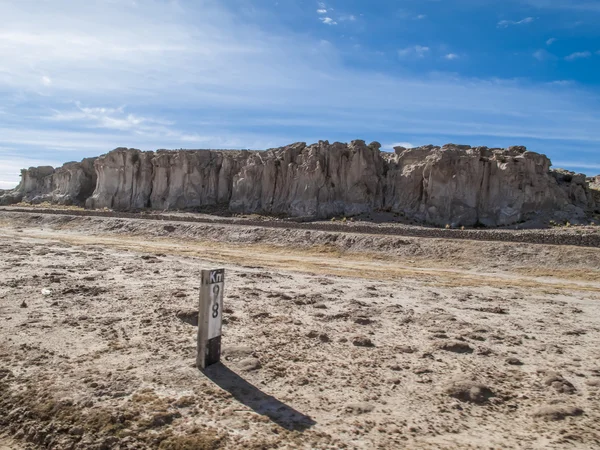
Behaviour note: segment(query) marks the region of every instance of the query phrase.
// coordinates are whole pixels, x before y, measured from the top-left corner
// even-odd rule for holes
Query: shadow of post
[[[301,413],[262,391],[241,377],[226,366],[221,363],[218,363],[205,369],[204,374],[217,385],[231,394],[236,400],[250,408],[258,414],[268,417],[273,422],[285,429],[290,430],[303,431],[315,425],[317,423],[308,416]]]

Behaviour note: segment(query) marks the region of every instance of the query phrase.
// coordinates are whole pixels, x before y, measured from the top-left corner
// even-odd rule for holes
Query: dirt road
[[[17,438],[23,447],[84,448],[532,448],[595,448],[600,442],[600,250],[569,247],[396,238],[246,227],[143,223],[125,219],[40,217],[0,213],[0,429]],[[226,285],[223,364],[203,374],[194,367],[199,270],[219,266],[226,267]]]

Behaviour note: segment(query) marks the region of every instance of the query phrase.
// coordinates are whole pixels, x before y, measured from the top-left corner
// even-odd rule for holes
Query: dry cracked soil
[[[230,449],[486,449],[519,448],[527,449],[600,448],[600,248],[375,236],[246,226],[148,222],[143,220],[0,212],[0,449]],[[200,270],[218,267],[226,268],[222,363],[201,372],[195,366]]]

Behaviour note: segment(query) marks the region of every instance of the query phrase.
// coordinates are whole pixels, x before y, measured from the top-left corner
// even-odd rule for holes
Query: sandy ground
[[[140,220],[48,217],[2,212],[0,228],[0,449],[41,448],[161,448],[165,449],[260,448],[461,448],[600,448],[600,249],[575,247],[370,236],[232,226],[149,223]],[[226,267],[223,363],[202,373],[195,368],[197,307],[200,269]]]

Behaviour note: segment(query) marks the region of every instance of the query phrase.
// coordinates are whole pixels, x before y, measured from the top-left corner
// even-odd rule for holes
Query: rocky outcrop
[[[250,155],[250,151],[214,151],[210,150],[182,151],[159,150],[155,152],[144,152],[134,149],[119,148],[97,159],[95,165],[98,176],[97,189],[87,203],[88,208],[107,208],[121,210],[149,208],[158,209],[182,209],[215,205],[228,205],[232,195],[234,177],[241,169]]]
[[[148,208],[166,210],[220,205],[238,213],[256,213],[311,218],[327,218],[333,216],[348,216],[380,210],[401,214],[421,222],[444,226],[503,226],[542,217],[562,220],[585,219],[598,205],[584,175],[550,169],[550,159],[521,147],[495,149],[448,144],[442,147],[430,146],[408,149],[397,147],[394,153],[380,153],[380,143],[369,144],[356,140],[349,144],[321,142],[310,145],[299,143],[262,152],[253,151],[190,150],[145,152],[134,149],[119,148],[94,160],[96,188],[90,196],[89,163],[70,163],[59,169],[43,168],[25,170],[18,191],[26,201],[34,194],[51,192],[53,202],[76,198],[80,204],[87,195],[86,207],[125,210]]]
[[[96,159],[94,164],[97,176],[97,186],[93,194],[86,202],[86,208],[109,208],[118,210],[137,209],[150,207],[150,195],[152,191],[153,175],[153,164],[154,152],[145,152],[135,149],[119,148]]]
[[[586,180],[588,184],[592,194],[593,200],[594,198],[597,213],[600,213],[600,175],[589,178]]]
[[[249,151],[162,151],[157,152],[152,161],[154,173],[149,204],[155,209],[181,209],[217,205],[228,205],[232,196],[234,178],[245,165],[250,155]]]
[[[443,147],[428,146],[410,149],[399,147],[395,149],[395,155],[389,159],[384,207],[432,224],[502,226],[530,219],[542,213],[557,213],[566,210],[566,214],[577,214],[582,217],[594,204],[586,185],[584,176],[565,172],[550,172],[550,161],[546,156],[526,151],[525,147],[513,147],[505,149],[474,148],[449,144]]]
[[[237,212],[262,212],[260,213],[325,218],[334,215],[354,215],[380,208],[383,200],[383,189],[384,173],[386,165],[379,150],[380,145],[376,143],[366,146],[363,141],[354,141],[349,145],[338,143],[331,144],[322,141],[311,146],[301,143],[252,155],[234,180],[230,210]]]
[[[0,204],[12,204],[20,202],[37,203],[48,202],[65,205],[83,205],[88,197],[92,194],[96,186],[96,172],[93,165],[95,158],[88,158],[78,162],[69,162],[56,169],[49,166],[33,167],[21,170],[21,182],[18,187],[11,191],[6,192],[0,196]]]

